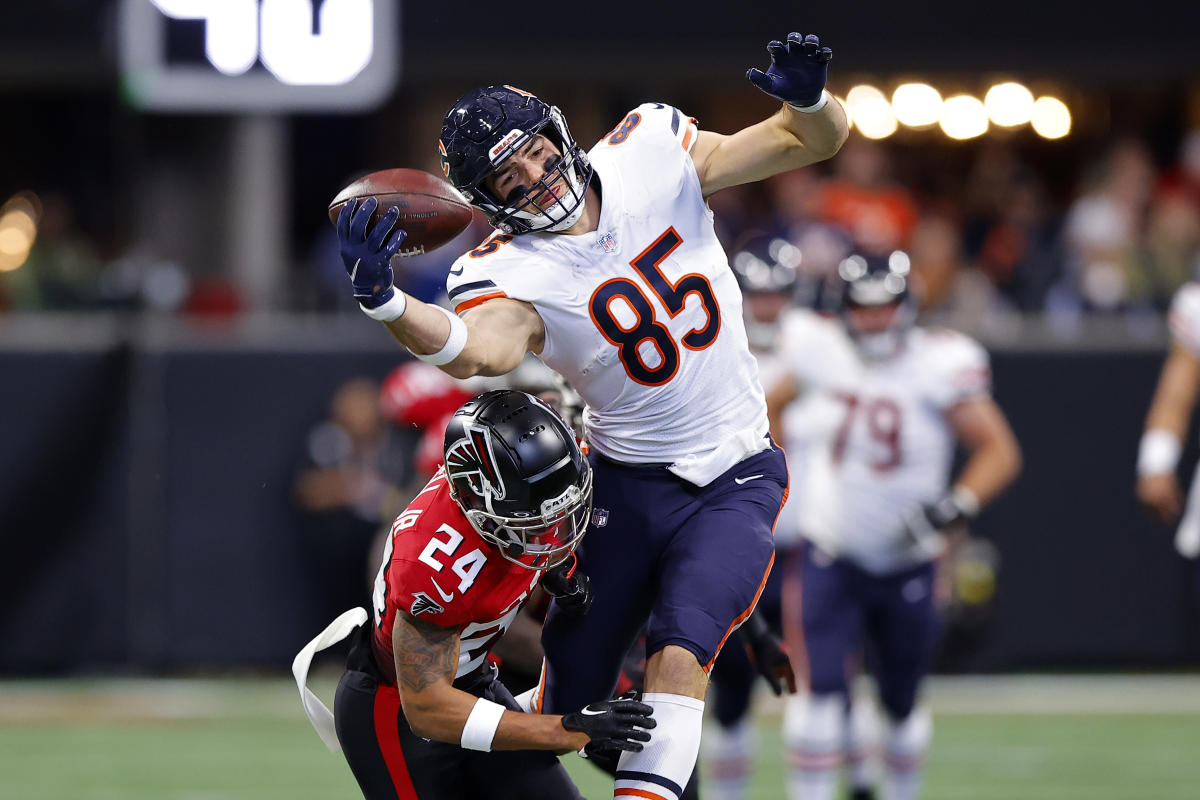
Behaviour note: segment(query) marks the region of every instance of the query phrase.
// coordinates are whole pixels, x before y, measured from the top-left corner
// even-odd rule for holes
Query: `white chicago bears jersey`
[[[785,417],[788,456],[798,462],[793,474],[793,520],[802,534],[830,554],[849,559],[872,573],[885,574],[923,560],[904,534],[903,519],[922,505],[938,500],[947,489],[956,439],[945,414],[965,399],[991,393],[988,354],[970,338],[949,330],[913,328],[907,332],[903,350],[893,359],[877,362],[862,359],[840,321],[801,310],[790,313],[785,323],[785,357],[790,375],[803,393]]]
[[[540,359],[567,379],[586,401],[585,428],[589,444],[608,457],[630,463],[669,463],[677,474],[701,486],[708,483],[742,458],[767,447],[765,402],[745,333],[740,291],[718,239],[689,151],[697,136],[696,122],[670,106],[651,103],[637,107],[589,152],[602,195],[598,230],[582,235],[535,233],[518,236],[496,235],[454,262],[446,288],[459,313],[497,296],[531,302],[544,321],[547,335]]]

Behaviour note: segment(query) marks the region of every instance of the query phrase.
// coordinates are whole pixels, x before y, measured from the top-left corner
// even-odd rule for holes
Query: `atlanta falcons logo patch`
[[[433,600],[425,592],[417,592],[413,594],[414,599],[410,609],[410,615],[415,617],[423,613],[434,614],[438,614],[444,612],[445,608]]]
[[[490,494],[495,500],[504,500],[506,492],[505,486],[496,465],[496,460],[492,450],[491,436],[489,429],[479,426],[469,426],[466,437],[457,441],[446,451],[445,464],[446,471],[452,479],[466,478],[473,491],[481,497],[485,497]]]

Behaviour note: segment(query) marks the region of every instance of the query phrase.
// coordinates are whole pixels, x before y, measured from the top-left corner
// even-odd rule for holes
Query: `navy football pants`
[[[579,549],[580,567],[591,578],[596,598],[587,616],[577,620],[562,614],[552,603],[542,635],[547,661],[543,709],[549,713],[568,712],[613,695],[623,657],[645,623],[647,656],[673,644],[689,650],[708,671],[729,634],[752,609],[768,577],[774,556],[773,527],[787,493],[787,470],[782,451],[774,447],[743,460],[707,486],[698,488],[661,467],[621,465],[592,453],[595,488],[593,520]]]
[[[914,706],[919,685],[931,666],[939,637],[939,621],[934,599],[934,564],[926,563],[889,575],[875,576],[847,561],[832,559],[809,544],[800,569],[804,639],[809,661],[811,692],[848,694],[850,673],[848,665],[853,664],[865,640],[869,647],[868,656],[879,689],[880,703],[894,720],[906,718]]]

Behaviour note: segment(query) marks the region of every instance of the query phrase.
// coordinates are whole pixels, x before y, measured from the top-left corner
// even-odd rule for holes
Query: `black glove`
[[[747,79],[762,91],[775,98],[798,107],[814,106],[821,98],[827,78],[828,68],[833,53],[829,47],[823,47],[816,35],[804,35],[794,32],[788,35],[786,42],[772,41],[766,46],[772,61],[765,73],[757,68],[748,69]]]
[[[600,762],[623,751],[638,752],[643,749],[642,742],[648,742],[652,738],[648,731],[658,725],[652,716],[653,708],[637,700],[637,692],[628,692],[618,698],[589,705],[579,711],[564,715],[561,723],[565,729],[584,732],[592,739],[584,748],[584,754],[590,759]]]
[[[910,514],[904,521],[904,529],[907,536],[920,550],[931,558],[935,558],[940,555],[946,543],[942,531],[950,526],[973,518],[978,511],[978,503],[967,499],[952,490],[935,503],[924,505]]]
[[[789,694],[795,694],[797,690],[795,674],[786,646],[768,627],[758,614],[752,614],[740,628],[748,654],[759,672],[777,696],[782,695],[785,684]]]
[[[584,573],[578,570],[578,559],[573,551],[568,560],[545,572],[541,581],[542,588],[554,598],[557,605],[568,615],[574,617],[581,617],[587,613],[592,602],[593,596],[591,581]]]

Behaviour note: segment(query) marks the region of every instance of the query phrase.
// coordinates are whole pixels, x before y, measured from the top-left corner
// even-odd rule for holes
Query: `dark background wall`
[[[333,388],[354,375],[382,376],[401,359],[388,343],[359,352],[325,347],[259,348],[253,345],[131,348],[116,342],[83,354],[0,352],[0,419],[7,420],[0,455],[0,629],[0,673],[24,673],[107,669],[162,670],[283,665],[335,612],[324,589],[339,566],[305,546],[289,496],[305,432],[323,416]],[[1132,496],[1133,462],[1142,420],[1161,360],[1160,350],[1073,353],[997,352],[994,359],[997,394],[1025,449],[1026,469],[1018,484],[980,519],[976,532],[997,544],[1002,561],[993,613],[969,659],[969,669],[1168,667],[1200,663],[1200,638],[1194,610],[1194,568],[1173,553],[1169,532],[1143,517]]]

